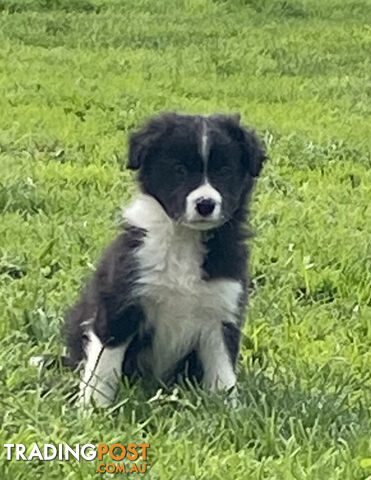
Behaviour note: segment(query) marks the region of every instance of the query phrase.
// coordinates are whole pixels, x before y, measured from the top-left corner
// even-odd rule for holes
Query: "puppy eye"
[[[219,169],[218,173],[223,176],[228,176],[230,175],[232,170],[230,166],[224,165]]]
[[[176,174],[178,178],[182,178],[186,176],[187,172],[187,170],[185,166],[181,164],[177,164],[175,167],[175,174]]]

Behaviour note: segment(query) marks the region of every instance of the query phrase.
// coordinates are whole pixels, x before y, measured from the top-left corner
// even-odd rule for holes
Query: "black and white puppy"
[[[246,204],[255,179],[259,175],[266,154],[254,132],[239,125],[239,116],[215,115],[206,117],[169,113],[151,119],[130,138],[128,167],[137,171],[141,192],[124,211],[125,229],[107,249],[94,275],[76,306],[68,313],[67,324],[69,357],[72,365],[85,364],[80,389],[80,399],[85,404],[93,399],[97,405],[105,406],[114,400],[117,383],[122,373],[145,375],[166,382],[173,378],[180,365],[187,366],[188,374],[197,377],[206,389],[214,391],[232,388],[236,384],[235,366],[239,350],[240,329],[243,325],[247,298]]]

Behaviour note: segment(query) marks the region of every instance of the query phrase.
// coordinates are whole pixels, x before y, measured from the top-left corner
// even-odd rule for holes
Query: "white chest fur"
[[[220,329],[223,321],[234,321],[242,289],[240,283],[231,279],[206,280],[202,279],[202,264],[205,253],[205,248],[201,240],[201,233],[177,224],[168,217],[159,203],[150,196],[140,195],[125,212],[125,218],[131,225],[147,230],[143,243],[136,253],[140,265],[141,273],[138,290],[146,315],[148,327],[152,328],[154,332],[152,355],[149,361],[155,374],[160,377],[178,360],[197,345],[201,338],[209,336],[214,329]]]

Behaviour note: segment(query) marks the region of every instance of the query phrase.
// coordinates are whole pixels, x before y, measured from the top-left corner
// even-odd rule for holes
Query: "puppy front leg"
[[[121,378],[122,364],[124,356],[132,337],[129,338],[121,344],[113,347],[104,346],[100,340],[94,332],[90,331],[88,335],[88,343],[86,349],[86,361],[83,376],[80,384],[79,403],[83,406],[88,406],[92,399],[98,407],[105,407],[110,405],[114,399],[119,379]]]
[[[213,392],[232,389],[236,383],[236,377],[234,369],[235,359],[229,342],[225,333],[225,323],[220,328],[216,328],[210,331],[205,331],[200,340],[199,349],[199,356],[203,366],[204,377],[203,378],[203,386],[207,389]],[[236,339],[238,349],[238,339]],[[232,343],[235,347],[235,342]]]

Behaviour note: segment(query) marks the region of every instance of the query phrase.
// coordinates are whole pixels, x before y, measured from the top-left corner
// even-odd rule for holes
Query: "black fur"
[[[208,179],[223,196],[223,213],[226,218],[233,218],[240,222],[244,220],[244,203],[253,183],[253,178],[259,175],[265,156],[264,150],[258,138],[253,131],[240,126],[236,116],[216,115],[209,117],[179,115],[172,113],[153,118],[141,129],[130,137],[128,168],[139,170],[138,180],[143,191],[157,199],[171,218],[178,220],[184,211],[186,195],[202,183],[204,171],[203,161],[199,145],[199,140],[202,123],[206,122],[211,145],[208,166]]]
[[[223,330],[224,340],[228,350],[232,364],[235,366],[238,356],[241,333],[240,329],[234,324],[225,322],[223,325]]]
[[[141,308],[133,297],[132,292],[138,273],[138,266],[133,253],[140,245],[145,234],[142,230],[132,227],[127,227],[107,249],[92,278],[88,283],[78,303],[66,315],[66,330],[67,344],[71,367],[77,367],[84,357],[84,345],[86,341],[84,327],[84,322],[93,319],[92,323],[93,329],[104,345],[113,346],[123,342],[130,335],[136,332],[143,317]]]
[[[142,191],[158,200],[170,218],[180,221],[184,212],[186,196],[201,184],[204,173],[204,165],[199,145],[200,130],[206,122],[210,144],[208,167],[208,181],[222,194],[224,223],[202,234],[206,252],[203,262],[204,279],[208,281],[225,278],[240,281],[243,287],[240,310],[236,324],[223,322],[224,339],[234,366],[238,356],[241,327],[244,319],[244,310],[247,300],[247,269],[248,253],[245,241],[247,237],[246,226],[246,205],[255,179],[260,173],[265,157],[265,152],[256,135],[250,130],[240,125],[238,116],[216,115],[207,117],[164,114],[149,121],[142,129],[132,134],[130,138],[128,167],[138,171],[138,180]],[[140,328],[145,320],[140,301],[133,293],[135,285],[141,274],[134,253],[141,245],[146,234],[144,230],[127,226],[124,230],[106,251],[93,277],[85,289],[79,302],[67,314],[67,342],[70,364],[75,367],[83,360],[85,343],[84,323],[89,321],[94,332],[105,346],[110,347],[121,344],[133,334],[133,338],[123,361],[123,372],[129,376],[137,374],[137,355],[142,349],[151,347],[152,332]],[[175,374],[181,369],[198,379],[202,378],[202,367],[196,352],[192,350],[175,368]]]

